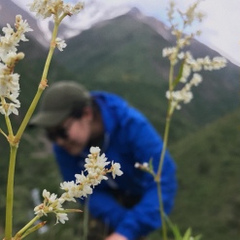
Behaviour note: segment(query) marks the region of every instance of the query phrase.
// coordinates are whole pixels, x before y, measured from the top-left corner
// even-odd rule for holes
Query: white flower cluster
[[[190,102],[192,100],[193,96],[192,92],[191,91],[192,86],[198,86],[200,82],[201,84],[202,79],[201,75],[196,73],[195,73],[190,81],[184,85],[184,86],[181,90],[175,91],[167,91],[166,93],[166,97],[171,100],[171,108],[174,109],[181,109],[181,107],[179,103],[182,102],[186,104]]]
[[[208,70],[208,71],[221,69],[221,68],[225,67],[227,62],[225,58],[221,57],[214,57],[212,60],[207,56],[203,58],[199,58],[195,59],[193,58],[190,52],[182,52],[178,54],[177,55],[177,59],[182,60],[183,62],[182,70],[181,75],[178,81],[184,84],[185,84],[181,90],[173,91],[168,91],[166,92],[166,96],[170,101],[171,99],[171,106],[172,110],[177,109],[181,109],[180,103],[182,102],[186,104],[187,103],[188,103],[192,100],[193,96],[192,92],[191,91],[192,86],[198,86],[202,81],[202,76],[198,73],[196,72],[199,72],[203,70]],[[165,55],[167,51],[170,54],[172,54],[170,50],[165,50]],[[173,52],[177,50],[173,50],[172,52]]]
[[[189,103],[193,97],[191,90],[192,86],[198,86],[202,79],[201,75],[197,72],[204,70],[212,71],[210,70],[218,70],[226,66],[227,62],[225,58],[221,57],[215,57],[211,60],[208,55],[207,57],[194,59],[189,51],[185,52],[182,49],[187,46],[190,45],[191,41],[196,35],[200,34],[199,30],[194,33],[187,34],[182,32],[187,29],[186,28],[191,26],[191,25],[195,20],[202,21],[203,15],[201,12],[197,12],[196,9],[200,1],[197,1],[192,5],[184,12],[175,9],[175,3],[173,2],[170,3],[170,7],[168,11],[168,17],[172,27],[172,33],[176,38],[176,46],[163,49],[162,53],[163,57],[168,57],[172,68],[178,63],[180,62],[179,75],[175,80],[170,83],[171,87],[166,93],[166,97],[170,100],[171,106],[170,112],[173,112],[174,109],[181,109],[180,102]],[[185,84],[181,90],[173,91],[179,82]],[[181,20],[176,22],[178,23],[174,23],[174,17],[175,13],[181,15],[176,19],[182,19],[182,25],[180,25]]]
[[[21,52],[17,53],[17,47],[20,41],[27,41],[25,34],[27,32],[32,31],[28,24],[26,20],[23,20],[21,15],[17,15],[15,21],[15,30],[8,24],[2,30],[5,35],[0,37],[0,112],[8,117],[11,113],[18,114],[18,108],[20,107],[20,103],[18,99],[19,93],[19,74],[14,73],[14,67],[18,61],[24,58],[24,54]]]
[[[56,19],[61,18],[67,15],[71,16],[71,15],[79,13],[83,8],[84,4],[79,2],[74,5],[68,4],[69,3],[64,3],[64,1],[60,0],[34,0],[33,3],[29,4],[30,7],[30,11],[35,12],[36,12],[37,16],[37,17],[41,17],[44,19],[52,16],[53,15]]]
[[[54,18],[55,24],[56,22],[58,26],[65,16],[71,16],[78,13],[82,10],[84,6],[83,3],[79,2],[74,5],[68,3],[64,3],[64,1],[60,0],[34,0],[30,5],[29,3],[30,11],[35,12],[37,17],[40,17],[44,19],[53,16]],[[63,50],[67,45],[64,40],[60,39],[61,38],[56,38],[54,43],[57,48],[61,51],[63,51]]]
[[[68,210],[63,209],[62,205],[65,201],[69,201],[76,202],[76,198],[81,198],[86,197],[93,192],[93,188],[97,185],[103,180],[108,180],[106,174],[111,172],[114,179],[116,176],[120,176],[124,173],[120,169],[120,164],[112,162],[110,168],[105,167],[110,164],[110,163],[105,156],[105,154],[100,155],[100,148],[96,147],[90,147],[90,153],[85,160],[85,170],[80,174],[75,175],[76,181],[64,182],[60,184],[60,188],[65,191],[58,199],[56,194],[50,194],[48,191],[44,190],[42,195],[44,199],[43,203],[35,207],[34,211],[36,215],[42,216],[52,212],[56,214],[57,222],[60,222],[64,224],[66,220],[68,220],[67,214]]]

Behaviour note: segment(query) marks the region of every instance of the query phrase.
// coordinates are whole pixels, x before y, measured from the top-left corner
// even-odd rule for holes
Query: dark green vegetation
[[[181,226],[191,226],[195,233],[203,233],[203,239],[239,239],[239,226],[240,196],[239,185],[240,181],[239,166],[239,162],[240,150],[238,146],[240,139],[239,129],[240,115],[240,111],[238,110],[203,128],[198,132],[190,134],[182,140],[170,147],[178,164],[179,191],[174,212],[171,219]]]
[[[219,240],[238,239],[240,235],[239,230],[240,198],[238,161],[240,154],[238,145],[240,136],[239,131],[240,114],[238,108],[238,91],[239,69],[229,62],[228,67],[220,71],[203,73],[204,82],[194,90],[194,100],[180,111],[175,113],[172,123],[169,149],[177,162],[178,168],[179,189],[175,208],[170,218],[184,231],[189,227],[193,228],[194,235],[203,234],[203,239]],[[102,90],[114,92],[121,95],[147,115],[159,132],[163,132],[165,119],[166,105],[165,91],[168,85],[167,79],[169,70],[167,60],[161,57],[161,52],[163,48],[172,44],[147,25],[141,22],[129,14],[110,21],[106,21],[74,38],[66,42],[68,46],[64,52],[56,53],[50,72],[49,79],[50,83],[58,80],[73,79],[82,83],[92,90]],[[33,204],[30,194],[33,188],[45,189],[57,193],[59,184],[61,180],[57,167],[50,153],[49,143],[42,137],[42,133],[28,129],[20,145],[16,171],[15,213],[14,222],[17,230],[24,225],[32,214]],[[13,117],[14,125],[18,126],[34,94],[41,76],[43,61],[46,56],[46,50],[33,41],[22,44],[27,58],[18,65],[17,72],[21,72],[21,99],[22,105],[20,117]],[[54,217],[51,222],[51,231],[42,236],[36,235],[28,239],[79,239],[79,230],[81,215],[72,213],[70,221],[63,226],[54,226]],[[8,146],[4,138],[0,136],[0,209],[0,240],[3,232],[5,198],[5,193],[8,159]],[[217,56],[218,54],[200,43],[194,42],[192,50],[194,57],[206,56]],[[1,128],[5,129],[2,116],[0,120]]]

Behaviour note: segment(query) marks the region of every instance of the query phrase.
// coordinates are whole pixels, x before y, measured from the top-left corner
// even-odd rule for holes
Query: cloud
[[[202,36],[200,39],[202,42],[221,52],[222,54],[231,59],[236,63],[240,64],[240,30],[239,26],[240,18],[239,12],[240,8],[239,2],[236,0],[228,1],[230,0],[221,0],[217,2],[213,0],[205,1],[200,5],[203,11],[207,12],[207,16],[205,20],[202,24],[203,32]]]

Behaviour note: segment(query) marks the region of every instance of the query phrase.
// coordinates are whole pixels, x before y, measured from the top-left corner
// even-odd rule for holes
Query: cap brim
[[[43,127],[45,128],[58,126],[60,124],[66,119],[69,114],[69,111],[71,110],[65,110],[65,111],[47,112],[41,112],[32,117],[29,124],[31,125],[29,126],[38,126]]]

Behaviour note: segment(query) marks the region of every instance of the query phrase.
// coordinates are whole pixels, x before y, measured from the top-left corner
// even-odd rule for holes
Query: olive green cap
[[[54,127],[60,124],[69,116],[72,111],[73,106],[77,105],[84,106],[90,104],[91,100],[91,97],[88,91],[81,85],[73,81],[61,81],[51,85],[50,87],[46,89],[41,100],[39,109],[38,114],[34,115],[30,121],[30,126],[38,126],[47,128],[48,127]]]

